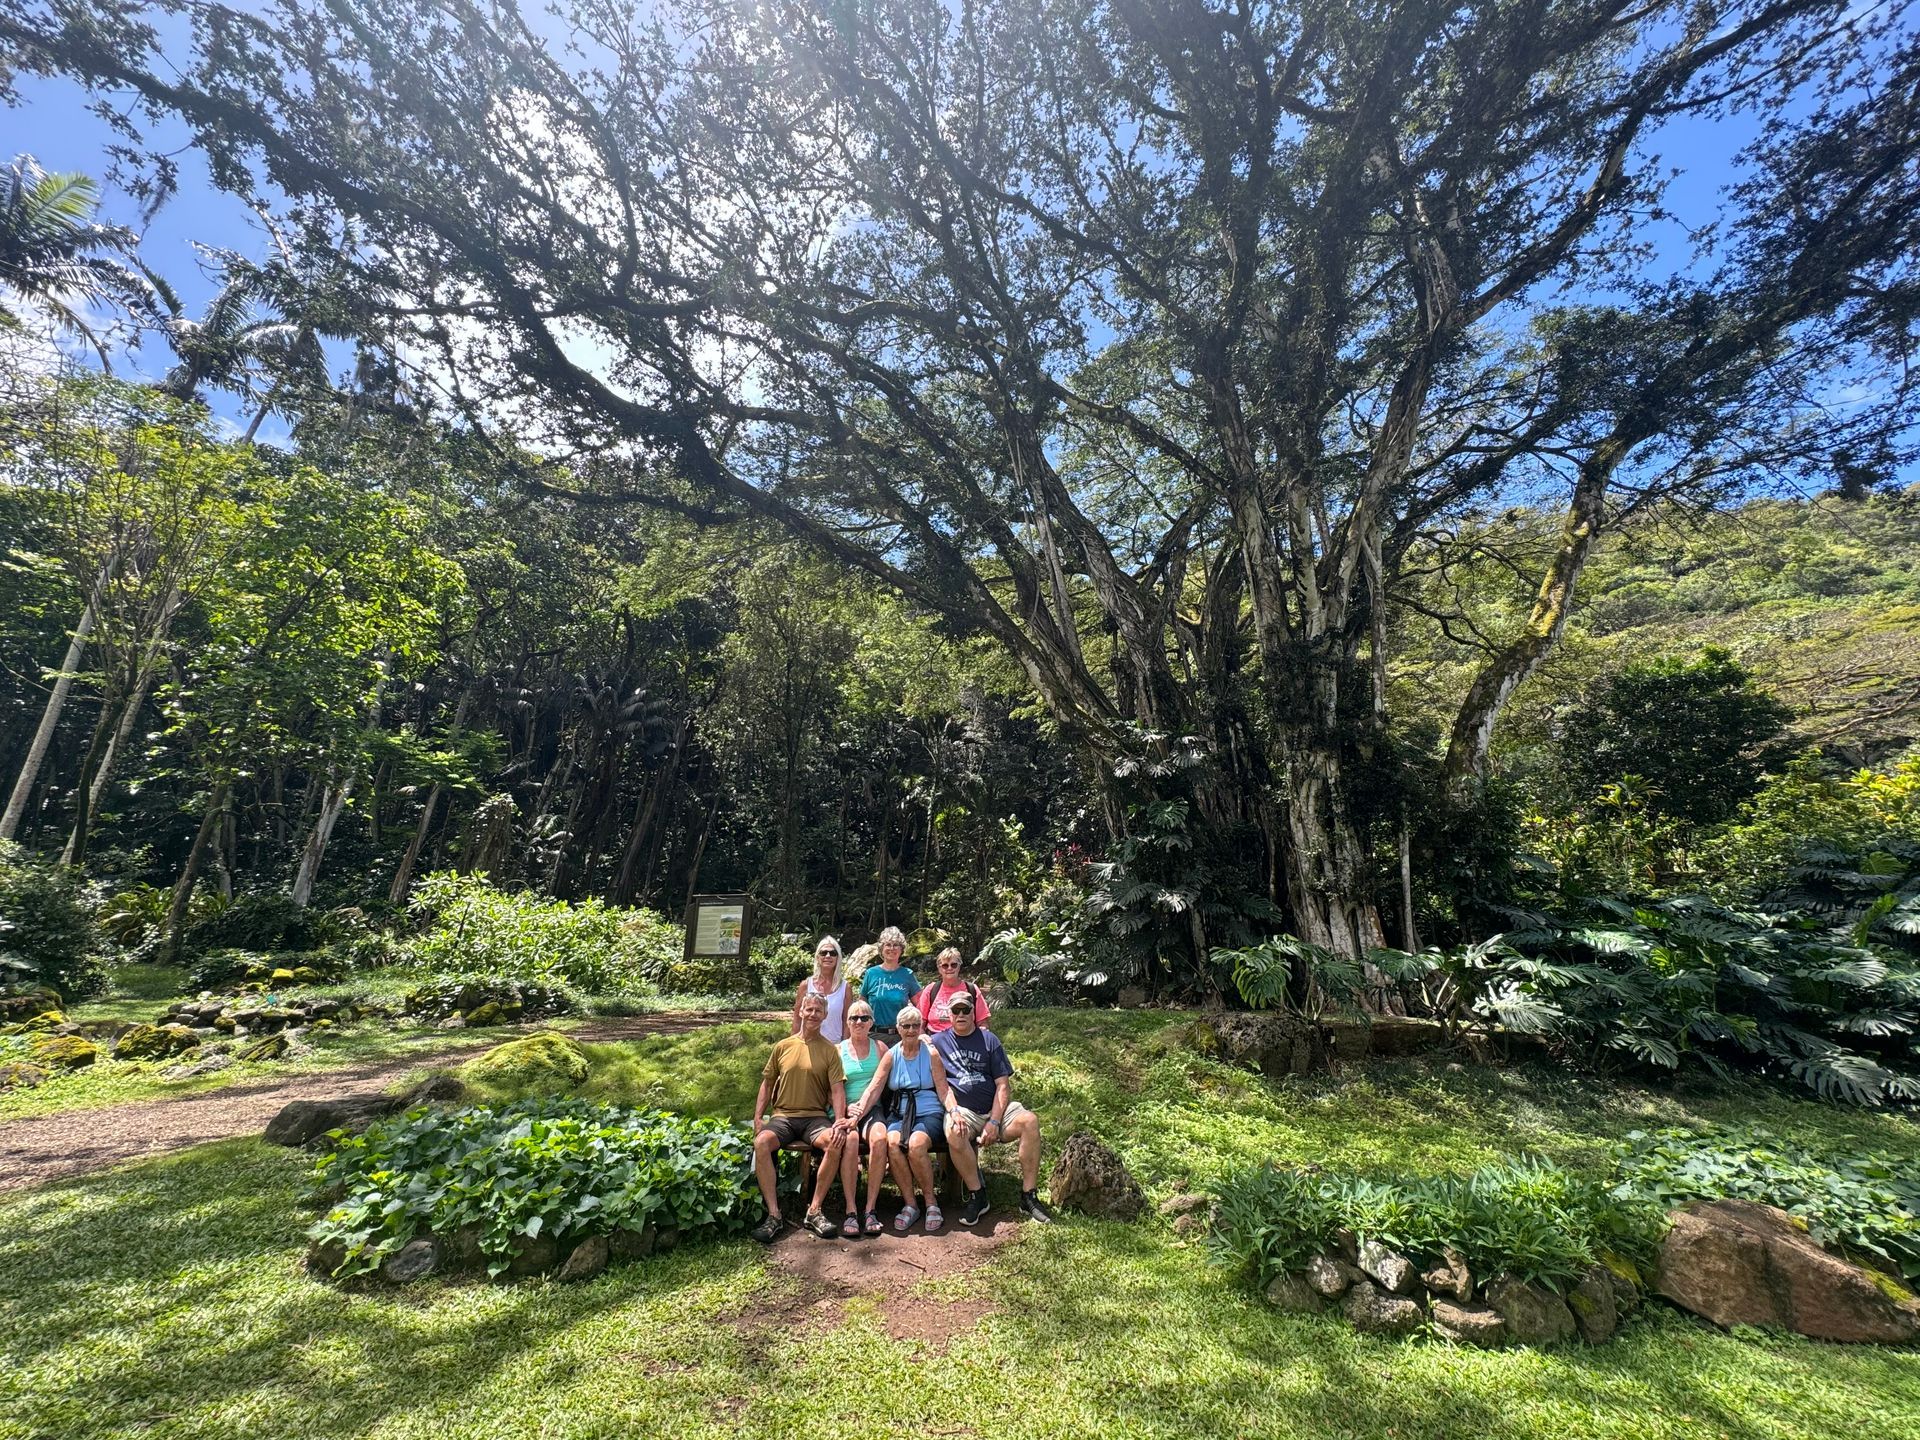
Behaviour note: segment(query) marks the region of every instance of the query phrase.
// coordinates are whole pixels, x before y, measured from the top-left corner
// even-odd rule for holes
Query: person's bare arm
[[[836,1128],[846,1128],[848,1124],[848,1114],[846,1096],[846,1085],[843,1077],[831,1083],[831,1099]]]
[[[797,989],[791,1013],[791,1034],[800,1034],[802,1029],[801,1016],[802,1005],[807,993],[807,981],[802,981]]]
[[[930,1055],[930,1070],[933,1087],[945,1111],[951,1113],[955,1108],[941,1057],[938,1051],[928,1047]]]
[[[890,1075],[893,1052],[887,1049],[859,1102],[858,1122],[863,1124],[877,1102],[884,1095],[887,1082]]]
[[[763,1077],[758,1088],[752,1118],[752,1127],[757,1132],[761,1127],[769,1097],[769,1082]]]

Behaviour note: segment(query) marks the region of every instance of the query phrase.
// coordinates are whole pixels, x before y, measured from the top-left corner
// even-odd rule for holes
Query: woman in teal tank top
[[[924,1041],[924,1020],[915,1007],[904,1005],[897,1016],[901,1039],[886,1052],[857,1112],[859,1124],[866,1124],[869,1113],[879,1113],[885,1100],[886,1145],[890,1153],[895,1178],[905,1203],[895,1222],[895,1229],[905,1233],[922,1214],[915,1195],[925,1203],[926,1230],[936,1232],[944,1221],[934,1197],[931,1153],[936,1140],[943,1137],[943,1119],[950,1093],[940,1056]],[[878,1222],[870,1201],[866,1222],[867,1234],[877,1233]],[[913,1110],[910,1122],[904,1112],[910,1096]]]

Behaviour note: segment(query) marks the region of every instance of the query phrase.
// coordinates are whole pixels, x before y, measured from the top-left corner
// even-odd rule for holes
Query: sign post
[[[694,895],[688,906],[685,922],[686,943],[685,958],[689,962],[699,959],[740,958],[747,954],[751,941],[751,898],[746,894]]]

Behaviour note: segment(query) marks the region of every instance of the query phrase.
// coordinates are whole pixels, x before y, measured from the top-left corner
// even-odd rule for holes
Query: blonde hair
[[[949,946],[940,951],[936,958],[936,966],[951,957],[958,963],[964,963],[962,953],[957,947]]]
[[[898,926],[888,926],[881,931],[876,942],[877,946],[882,950],[889,944],[899,944],[904,951],[907,943],[905,933]]]

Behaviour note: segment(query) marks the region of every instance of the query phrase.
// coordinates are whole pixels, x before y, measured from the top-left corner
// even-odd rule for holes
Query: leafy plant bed
[[[406,1015],[449,1028],[464,1028],[548,1018],[569,1013],[575,1008],[572,998],[563,989],[506,979],[488,980],[452,979],[420,986],[407,994],[403,1006]]]
[[[444,1112],[422,1109],[376,1123],[315,1162],[314,1198],[330,1208],[306,1233],[313,1243],[306,1262],[313,1273],[342,1279],[377,1272],[396,1282],[465,1267],[514,1276],[544,1272],[565,1260],[575,1275],[692,1236],[733,1234],[752,1222],[755,1202],[750,1134],[737,1122],[688,1118],[663,1111],[569,1102],[546,1102]]]
[[[1445,1337],[1476,1345],[1549,1344],[1578,1337],[1590,1343],[1605,1342],[1640,1297],[1640,1263],[1650,1255],[1663,1227],[1658,1209],[1544,1160],[1529,1159],[1481,1168],[1465,1177],[1375,1179],[1266,1165],[1244,1172],[1221,1188],[1213,1240],[1216,1258],[1248,1275],[1277,1308],[1313,1314],[1334,1304],[1356,1328],[1370,1333],[1408,1334],[1429,1324]]]
[[[1920,1158],[1875,1152],[1840,1155],[1795,1144],[1759,1126],[1692,1131],[1674,1126],[1653,1132],[1629,1132],[1619,1152],[1616,1196],[1641,1198],[1664,1209],[1695,1199],[1735,1198],[1775,1206],[1802,1222],[1815,1242],[1912,1280],[1920,1275]]]

